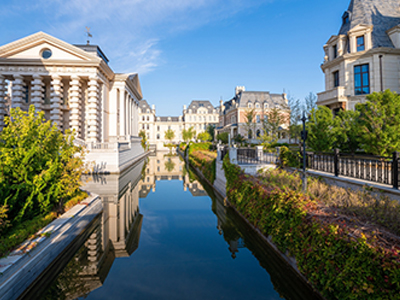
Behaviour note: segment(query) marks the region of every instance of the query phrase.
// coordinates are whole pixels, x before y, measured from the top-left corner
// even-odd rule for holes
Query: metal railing
[[[399,188],[399,167],[399,155],[396,151],[392,157],[388,157],[367,155],[353,155],[344,153],[340,153],[337,149],[334,154],[323,153],[319,154],[307,152],[307,168],[318,171],[320,171],[334,174],[336,176],[344,176],[384,184],[391,185],[395,188]]]
[[[237,151],[237,158],[238,164],[272,164],[276,163],[277,157],[278,156],[274,153],[265,153],[262,149],[252,148],[238,148]]]

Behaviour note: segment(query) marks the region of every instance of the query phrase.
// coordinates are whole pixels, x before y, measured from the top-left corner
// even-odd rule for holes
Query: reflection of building
[[[288,101],[285,94],[271,94],[268,92],[259,92],[245,91],[245,87],[236,87],[235,96],[230,100],[223,103],[221,99],[220,103],[219,124],[217,129],[219,133],[226,132],[230,133],[231,137],[235,137],[239,134],[248,139],[254,139],[263,134],[263,120],[268,117],[268,114],[271,109],[277,108],[285,120],[281,125],[281,129],[287,129],[289,124],[289,119],[290,111],[288,105]],[[245,114],[251,110],[254,110],[254,118],[252,122],[253,129],[246,128],[247,119]],[[284,132],[281,138],[285,138]]]
[[[139,106],[139,130],[143,130],[146,132],[148,139],[150,145],[154,145],[157,150],[166,150],[163,144],[170,143],[177,144],[183,140],[182,131],[191,127],[198,133],[205,131],[208,125],[216,126],[218,123],[218,108],[214,108],[210,101],[192,101],[187,109],[185,104],[183,108],[183,116],[156,116],[155,104],[150,107],[146,100],[141,100]],[[175,135],[174,139],[171,141],[165,139],[165,132],[170,129],[174,131]]]
[[[96,161],[96,171],[118,172],[125,168],[143,152],[138,135],[138,106],[142,96],[138,74],[118,74],[113,72],[109,66],[107,58],[98,45],[72,45],[42,32],[40,32],[0,47],[0,132],[4,126],[4,117],[7,112],[5,106],[11,99],[11,107],[27,110],[30,105],[34,106],[37,111],[43,111],[46,119],[51,121],[63,131],[70,129],[75,131],[78,142],[87,146],[89,153],[86,157],[88,161]]]
[[[98,225],[85,243],[83,248],[79,252],[76,258],[79,262],[81,268],[79,272],[79,280],[84,281],[87,293],[101,286],[107,276],[115,257],[124,257],[129,256],[138,248],[143,217],[139,212],[139,190],[138,183],[141,177],[141,172],[143,165],[143,161],[120,176],[114,175],[92,176],[86,179],[90,180],[85,184],[84,189],[100,195],[103,202],[103,212]],[[71,299],[75,298],[83,295],[72,295]]]
[[[338,34],[331,37],[324,47],[325,55],[325,60],[321,67],[325,77],[325,91],[318,94],[318,105],[324,105],[337,112],[342,109],[354,110],[355,104],[365,101],[367,94],[387,90],[400,91],[400,74],[398,66],[400,51],[400,15],[399,2],[394,0],[352,0],[347,11],[342,16],[342,25]]]
[[[145,167],[144,171],[144,175],[138,186],[140,198],[146,198],[150,191],[155,192],[157,180],[182,180],[182,175],[185,165],[185,163],[181,157],[177,155],[169,155],[164,152],[156,152],[156,156],[149,156],[148,161]]]

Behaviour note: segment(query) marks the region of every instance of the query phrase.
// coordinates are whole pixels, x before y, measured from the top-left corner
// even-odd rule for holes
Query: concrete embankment
[[[73,241],[81,235],[92,221],[102,212],[103,206],[99,196],[92,195],[41,230],[37,238],[23,243],[18,249],[14,251],[8,256],[0,260],[0,300],[17,299],[40,277],[43,272],[53,264],[57,263],[57,259],[66,251]]]

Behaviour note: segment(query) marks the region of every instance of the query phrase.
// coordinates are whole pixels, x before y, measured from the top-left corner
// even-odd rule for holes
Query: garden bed
[[[234,208],[238,211],[255,227],[266,237],[270,239],[283,254],[287,253],[295,258],[299,271],[307,278],[311,285],[327,299],[400,299],[400,257],[399,238],[393,233],[374,223],[366,221],[367,214],[361,215],[362,209],[353,208],[352,213],[344,214],[344,206],[334,205],[328,205],[312,195],[306,195],[297,190],[297,183],[285,187],[285,182],[279,182],[279,176],[257,178],[244,174],[239,167],[230,163],[228,156],[224,160],[224,168],[227,181],[227,195]],[[289,177],[289,182],[297,179]]]

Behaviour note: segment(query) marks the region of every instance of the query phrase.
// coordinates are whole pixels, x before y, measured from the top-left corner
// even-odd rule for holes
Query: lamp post
[[[305,123],[307,121],[307,117],[306,117],[304,112],[303,111],[303,116],[301,120],[303,124],[303,129],[301,133],[301,137],[303,141],[303,176],[302,180],[303,186],[303,192],[305,192],[307,191],[307,187],[306,168],[306,147],[307,133]]]

